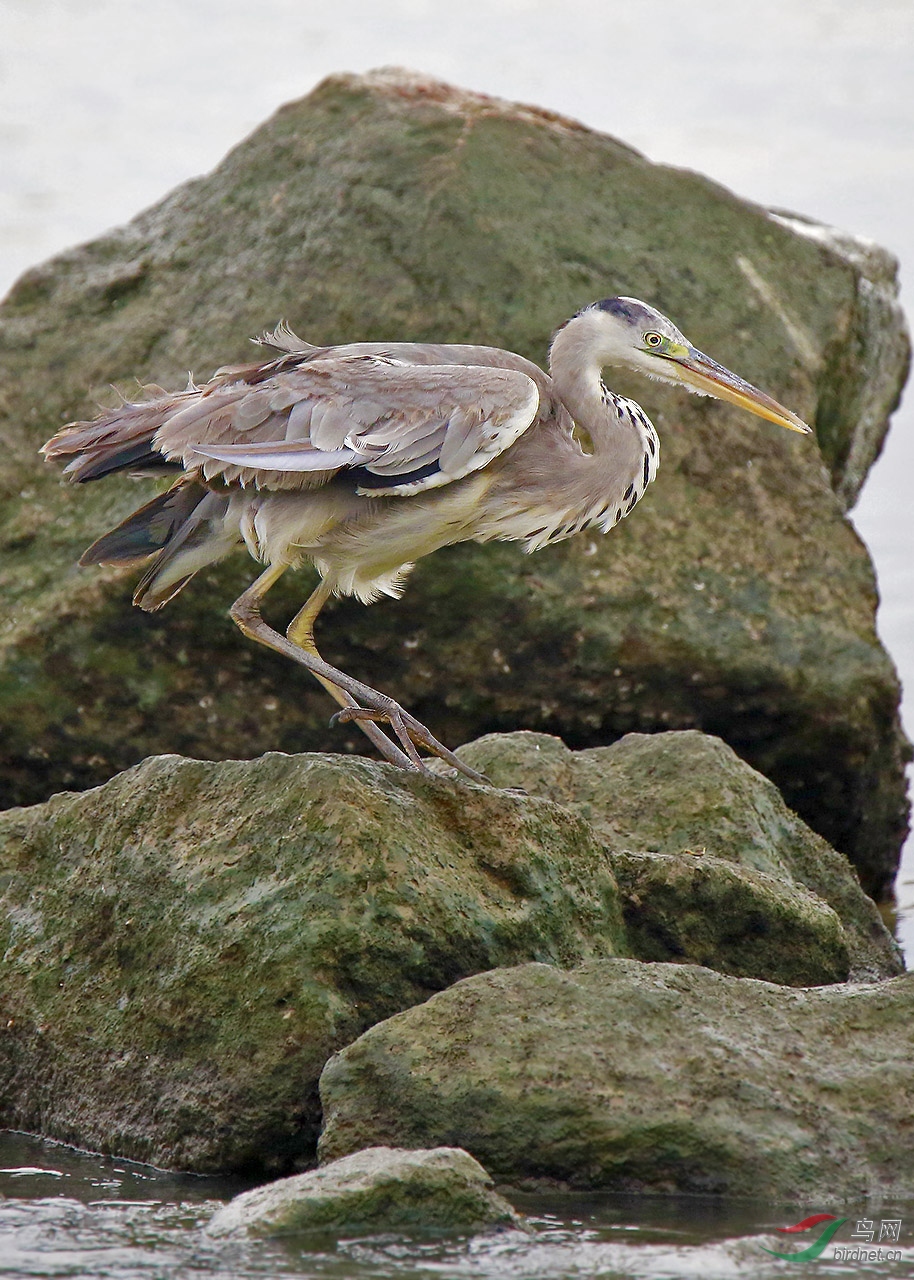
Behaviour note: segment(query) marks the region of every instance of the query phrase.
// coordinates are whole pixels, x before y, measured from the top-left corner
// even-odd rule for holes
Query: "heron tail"
[[[47,460],[70,459],[63,472],[72,483],[81,483],[96,480],[117,471],[146,472],[152,471],[165,473],[181,469],[178,463],[167,461],[153,445],[155,434],[169,414],[178,411],[191,396],[191,392],[171,394],[150,386],[150,399],[136,403],[127,402],[92,421],[73,422],[62,428],[41,449]]]
[[[238,529],[228,521],[230,498],[210,491],[204,485],[183,479],[166,492],[157,496],[91,545],[80,559],[80,565],[105,564],[129,564],[153,557],[139,582],[133,598],[135,604],[147,611],[155,611],[173,599],[199,570],[227,555],[240,541]]]

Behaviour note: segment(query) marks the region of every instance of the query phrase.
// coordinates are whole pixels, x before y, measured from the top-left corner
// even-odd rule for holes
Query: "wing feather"
[[[311,417],[310,440],[314,448],[324,450],[337,450],[342,448],[356,424],[345,406],[333,400],[318,403],[313,409]]]
[[[272,414],[271,400],[273,392],[272,388],[262,391],[255,391],[244,396],[235,403],[232,415],[232,424],[240,431],[249,432],[267,420]]]
[[[311,399],[303,398],[295,403],[292,407],[289,415],[286,433],[286,439],[290,441],[305,440],[310,440],[311,421],[314,403]]]
[[[306,472],[311,471],[336,470],[344,466],[359,464],[364,459],[349,449],[330,451],[318,450],[305,443],[277,441],[253,445],[196,446],[197,451],[208,461],[203,465],[208,477],[219,472],[209,469],[209,461],[223,462],[234,468],[274,471]]]
[[[187,470],[202,468],[206,477],[256,484],[264,489],[310,487],[343,468],[352,469],[359,489],[372,494],[409,494],[448,483],[483,467],[510,446],[535,420],[541,400],[537,383],[520,369],[461,365],[414,365],[377,355],[341,356],[329,353],[254,385],[233,383],[211,387],[193,403],[164,419],[153,445],[170,461],[180,460]]]
[[[443,442],[439,461],[442,470],[449,472],[460,472],[484,444],[484,439],[480,424],[463,410],[458,407],[450,417]]]
[[[304,399],[303,393],[295,388],[284,385],[278,385],[271,393],[269,397],[270,408],[274,411],[281,412],[289,409]]]

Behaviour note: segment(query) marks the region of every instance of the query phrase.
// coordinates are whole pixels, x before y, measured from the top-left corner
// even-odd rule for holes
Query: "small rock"
[[[492,1180],[475,1158],[457,1147],[439,1147],[429,1150],[407,1150],[373,1146],[309,1172],[277,1181],[238,1195],[215,1215],[206,1228],[211,1235],[244,1234],[270,1236],[317,1230],[344,1233],[425,1230],[473,1230],[496,1225],[522,1226],[522,1221],[507,1201],[494,1191]]]

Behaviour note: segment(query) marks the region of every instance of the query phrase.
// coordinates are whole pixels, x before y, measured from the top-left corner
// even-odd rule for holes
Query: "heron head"
[[[628,367],[652,378],[684,387],[690,391],[730,402],[750,412],[793,431],[808,434],[812,431],[800,418],[768,395],[693,347],[671,321],[649,305],[633,298],[617,297],[596,302],[578,315],[588,317],[601,363]]]

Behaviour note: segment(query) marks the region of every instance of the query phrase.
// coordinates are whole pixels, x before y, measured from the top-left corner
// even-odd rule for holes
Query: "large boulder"
[[[0,540],[5,621],[0,639],[0,788],[6,804],[36,802],[57,788],[90,786],[152,751],[178,751],[215,758],[281,749],[362,747],[357,729],[327,730],[328,699],[304,674],[242,640],[224,614],[255,569],[239,558],[205,575],[161,616],[132,611],[123,574],[74,569],[80,550],[150,492],[124,478],[69,492],[37,461],[36,448],[65,419],[84,415],[134,378],[171,386],[249,353],[247,337],[283,316],[318,342],[384,337],[491,342],[543,360],[551,330],[587,301],[616,293],[640,295],[666,310],[700,346],[787,402],[816,426],[820,448],[730,408],[655,385],[616,384],[642,399],[664,439],[661,477],[639,509],[609,538],[583,536],[529,559],[511,545],[452,548],[420,564],[404,601],[365,610],[350,601],[328,609],[320,637],[328,658],[394,693],[453,744],[494,728],[554,731],[576,747],[609,743],[627,731],[696,726],[718,734],[779,786],[790,804],[831,843],[854,859],[870,892],[885,891],[906,825],[897,678],[874,630],[875,589],[868,555],[843,515],[878,448],[903,379],[908,350],[889,255],[743,202],[699,175],[654,165],[621,143],[552,114],[471,94],[406,73],[334,77],[271,119],[208,176],[183,187],[125,227],[25,274],[0,308],[0,425],[5,443]],[[309,584],[290,580],[275,591],[277,616],[298,606]]]
[[[475,1230],[491,1226],[521,1226],[521,1220],[507,1201],[493,1190],[492,1179],[475,1159],[462,1150],[450,1148],[427,1150],[392,1150],[384,1147],[363,1150],[314,1170],[241,1193],[215,1214],[206,1227],[208,1235],[271,1236],[305,1232],[331,1232],[339,1234],[441,1230]]]
[[[812,978],[815,953],[819,952],[822,974],[839,960],[822,907],[827,904],[841,923],[848,968],[839,977],[878,979],[903,973],[903,956],[849,863],[789,809],[775,786],[743,761],[722,740],[693,730],[646,735],[629,734],[611,746],[571,751],[558,738],[527,732],[486,736],[461,748],[459,755],[501,787],[519,788],[570,807],[589,823],[610,850],[613,870],[620,888],[630,954],[646,960],[689,959],[732,974],[803,985],[837,979]]]
[[[58,795],[44,805],[0,814],[0,1009],[0,1126],[34,1131],[81,1146],[179,1169],[285,1171],[313,1154],[319,1120],[317,1081],[327,1057],[374,1023],[477,971],[530,959],[565,965],[625,950],[618,895],[606,852],[583,819],[550,802],[419,776],[365,760],[272,754],[252,762],[209,763],[172,757],[150,759],[92,792]]]
[[[708,1192],[831,1204],[873,1196],[910,1197],[914,1192],[914,1147],[910,1138],[914,1111],[914,974],[880,984],[799,990],[721,975],[702,968],[611,959],[565,973],[540,963],[478,975],[371,1029],[327,1064],[320,1084],[326,1124],[320,1143],[321,1159],[334,1159],[368,1145],[460,1145],[476,1156],[497,1179],[519,1186],[551,1180],[581,1189]]]
[[[564,967],[611,955],[696,961],[735,974],[806,986],[895,973],[898,955],[841,855],[819,850],[831,904],[789,871],[774,828],[750,853],[767,871],[726,856],[730,828],[710,811],[700,832],[711,853],[695,847],[651,852],[652,814],[670,796],[644,788],[645,827],[614,848],[597,829],[598,812],[544,798],[426,777],[356,758],[270,755],[254,761],[211,763],[172,757],[151,758],[95,790],[0,814],[0,1123],[119,1155],[197,1171],[286,1171],[313,1154],[319,1122],[317,1080],[328,1057],[368,1027],[477,971],[534,960]],[[693,741],[692,772],[698,790],[710,754]],[[609,768],[599,803],[609,806],[619,775]],[[495,763],[498,749],[490,738],[475,749]],[[746,828],[749,820],[732,798],[729,813]],[[594,758],[586,752],[581,771],[594,782]],[[505,754],[517,758],[518,741],[510,738]]]

